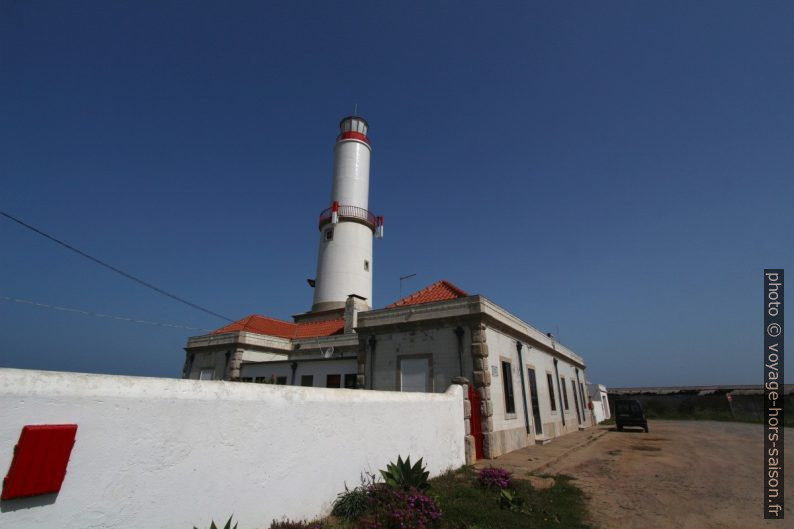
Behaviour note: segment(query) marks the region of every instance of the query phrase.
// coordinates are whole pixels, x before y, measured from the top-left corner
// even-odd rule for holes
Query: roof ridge
[[[340,318],[310,322],[295,323],[259,314],[250,314],[212,332],[212,334],[241,331],[269,336],[273,336],[290,339],[295,339],[301,337],[319,337],[337,334],[344,328],[344,318]]]
[[[246,322],[250,321],[251,318],[256,317],[268,320],[291,325],[296,325],[296,323],[281,319],[263,315],[259,314],[250,314],[246,320]]]
[[[412,305],[411,301],[417,300],[430,292],[435,288],[441,287],[452,292],[457,297],[467,297],[469,294],[452,283],[446,280],[442,279],[423,288],[390,304],[385,308],[391,308],[401,306]],[[437,300],[430,300],[425,302],[441,301],[442,299]]]
[[[451,282],[443,278],[440,282],[444,284],[448,287],[454,291],[459,295],[464,297],[468,297],[469,295],[467,292],[461,289],[455,285]]]

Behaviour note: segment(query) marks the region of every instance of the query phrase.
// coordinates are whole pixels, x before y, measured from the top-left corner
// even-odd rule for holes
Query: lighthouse
[[[321,212],[319,219],[320,235],[312,312],[320,312],[344,308],[348,297],[353,296],[359,304],[372,308],[373,237],[379,238],[383,237],[383,218],[372,214],[368,208],[371,147],[368,132],[369,126],[366,120],[358,115],[342,118],[334,149],[334,161],[333,180],[329,207]]]

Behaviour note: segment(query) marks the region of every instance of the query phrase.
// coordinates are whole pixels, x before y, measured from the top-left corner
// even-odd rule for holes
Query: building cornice
[[[216,348],[225,346],[230,347],[245,347],[250,349],[289,353],[298,350],[310,350],[328,346],[341,347],[357,347],[359,343],[358,334],[346,334],[295,339],[282,338],[243,331],[235,331],[230,333],[212,334],[190,337],[185,348],[186,351],[194,351],[200,349]]]
[[[256,349],[290,352],[293,348],[291,340],[272,336],[264,335],[242,331],[236,331],[227,333],[202,335],[189,338],[185,349],[188,351],[198,349],[213,348],[221,346],[244,346]]]
[[[467,297],[437,302],[373,310],[359,313],[357,331],[362,334],[368,329],[390,326],[397,326],[443,319],[479,318],[512,336],[525,342],[529,345],[559,357],[584,369],[585,365],[583,358],[547,335],[481,295],[475,295]]]
[[[584,369],[585,365],[583,358],[568,348],[531,325],[486,298],[479,296],[481,300],[482,312],[485,317],[508,331],[514,331],[510,334],[517,332],[532,346],[541,348],[564,359],[572,362]]]

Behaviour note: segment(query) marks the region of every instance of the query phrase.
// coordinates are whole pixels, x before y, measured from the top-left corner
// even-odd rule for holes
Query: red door
[[[474,389],[472,385],[469,385],[469,399],[471,407],[470,425],[471,433],[475,441],[475,447],[476,459],[483,459],[483,439],[480,408],[480,400],[478,392]]]

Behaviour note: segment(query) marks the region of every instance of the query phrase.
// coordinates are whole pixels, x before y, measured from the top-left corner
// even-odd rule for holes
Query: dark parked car
[[[648,424],[641,405],[639,401],[628,399],[623,399],[615,401],[615,413],[617,430],[622,431],[625,426],[641,427],[648,433]]]

